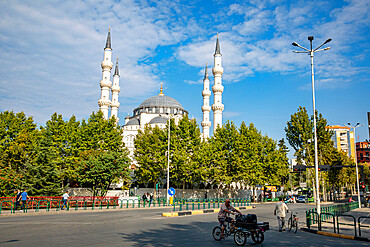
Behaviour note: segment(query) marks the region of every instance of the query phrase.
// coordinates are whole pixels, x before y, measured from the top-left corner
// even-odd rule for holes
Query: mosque
[[[123,130],[123,142],[130,152],[130,155],[133,161],[134,140],[139,130],[143,130],[147,124],[153,127],[165,128],[169,118],[174,118],[176,125],[184,114],[189,114],[178,101],[171,97],[164,94],[162,84],[160,93],[147,99],[134,110],[132,116],[126,116],[124,125],[122,126]],[[205,140],[210,137],[210,126],[211,128],[210,114],[211,108],[213,112],[213,131],[215,132],[218,127],[222,126],[222,113],[224,109],[222,102],[222,94],[224,89],[222,82],[223,67],[221,65],[221,54],[219,40],[217,34],[216,47],[214,57],[214,66],[212,70],[214,77],[214,83],[212,90],[214,97],[214,104],[210,106],[210,98],[211,94],[210,87],[210,81],[208,75],[208,68],[206,64],[203,82],[203,89],[202,93],[203,99],[203,104],[202,108],[203,116],[203,121],[201,122],[202,130],[202,139]],[[109,119],[109,109],[110,111],[110,117],[114,116],[118,123],[118,111],[120,104],[118,98],[120,90],[119,82],[120,78],[118,63],[118,57],[116,63],[113,78],[113,85],[111,79],[111,71],[113,67],[110,29],[107,36],[106,45],[104,49],[104,57],[101,64],[102,70],[102,79],[100,82],[101,92],[101,96],[98,102],[99,107],[103,114],[105,119]],[[135,163],[130,167],[135,169]]]

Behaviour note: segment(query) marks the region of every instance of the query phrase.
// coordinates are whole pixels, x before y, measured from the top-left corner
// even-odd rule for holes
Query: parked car
[[[302,195],[298,197],[296,201],[299,203],[305,203],[307,198],[305,195]]]

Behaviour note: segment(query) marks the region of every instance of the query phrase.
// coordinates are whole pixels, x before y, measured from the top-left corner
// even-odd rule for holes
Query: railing
[[[91,210],[107,208],[105,209],[128,208],[165,207],[167,204],[166,198],[158,198],[151,201],[136,199],[118,199],[118,197],[70,197],[67,203],[66,210],[74,209],[75,210],[91,208]],[[178,199],[174,198],[172,206],[174,211],[210,209],[219,208],[222,203],[228,198],[191,199]],[[31,197],[24,206],[24,213],[31,209],[38,213],[42,208],[47,212],[54,208],[57,212],[61,209],[63,202],[61,197]],[[0,215],[3,210],[10,210],[13,214],[15,205],[14,198],[10,198],[13,200],[6,200],[0,201]],[[231,200],[231,204],[235,207],[246,206],[250,206],[251,204],[250,198],[234,198],[229,200]]]
[[[320,213],[319,221],[318,230],[321,231],[322,223],[323,222],[332,223],[327,221],[325,220],[327,219],[333,218],[333,229],[334,233],[336,233],[335,220],[335,215],[330,213]],[[323,219],[322,215],[323,217],[324,215],[324,221]],[[338,229],[339,231],[339,228]]]
[[[360,238],[361,236],[361,226],[362,226],[364,225],[361,225],[360,219],[366,218],[370,219],[370,216],[360,216],[358,219],[358,230]],[[370,227],[369,225],[367,225],[364,227]]]
[[[331,206],[321,207],[321,212],[324,213],[329,213],[335,216],[352,210],[358,208],[358,203],[356,202],[352,202],[350,203],[340,204]],[[314,208],[307,211],[306,212],[306,223],[308,229],[311,225],[319,222],[319,215],[317,214],[317,210],[318,209]],[[324,220],[331,218],[331,216],[329,215],[325,215]],[[316,216],[318,217],[313,217]]]
[[[345,224],[347,225],[354,226],[354,232],[356,237],[357,237],[356,224],[356,220],[354,216],[353,215],[345,214],[341,214],[337,215],[337,231],[339,235],[340,231],[340,224],[344,224],[339,222],[339,217],[348,217],[352,218],[354,223],[352,224],[354,225],[350,224]]]
[[[76,211],[79,208],[83,208],[86,210],[88,206],[91,206],[93,210],[97,201],[100,209],[106,206],[108,210],[110,206],[115,209],[118,204],[118,197],[93,197],[89,196],[87,197],[71,197],[68,201],[66,209],[69,210],[70,207],[74,207]],[[59,211],[63,202],[62,201],[62,197],[29,197],[25,205],[17,206],[25,212],[31,209],[38,213],[41,209],[45,209],[46,213],[50,211],[50,209],[54,208]],[[14,197],[0,197],[0,214],[5,210],[10,210],[11,213],[15,213],[15,207],[16,203]]]
[[[211,199],[202,200],[194,199],[196,200],[191,199],[185,200],[178,200],[174,202],[173,207],[173,211],[194,210],[211,209],[220,208],[220,204],[224,203],[224,201],[228,198],[209,198]],[[234,199],[230,199],[231,203],[234,207],[246,206],[250,206],[251,204],[250,198],[232,198]]]

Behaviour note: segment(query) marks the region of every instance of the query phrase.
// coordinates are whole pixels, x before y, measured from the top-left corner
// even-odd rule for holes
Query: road
[[[169,211],[169,209],[151,208],[153,209],[134,209],[98,211],[56,212],[40,215],[29,215],[18,213],[18,216],[0,217],[0,246],[110,246],[231,246],[236,246],[232,237],[220,242],[214,241],[211,235],[213,227],[217,225],[217,214],[208,214],[168,218],[160,216],[163,211]],[[368,246],[368,243],[316,235],[300,231],[296,234],[288,232],[277,232],[277,219],[272,215],[274,204],[257,205],[255,209],[241,211],[245,213],[255,213],[258,217],[258,221],[270,221],[271,230],[266,232],[264,244],[255,246],[347,246],[351,245],[362,246]],[[304,210],[313,206],[301,204],[289,205],[290,209],[298,212],[302,223],[304,220]],[[253,245],[252,240],[248,238],[247,245]]]

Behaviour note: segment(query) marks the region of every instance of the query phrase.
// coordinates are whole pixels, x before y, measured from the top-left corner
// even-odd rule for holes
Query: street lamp
[[[355,129],[364,125],[364,124],[357,123],[355,126],[353,126],[349,123],[347,123],[348,126],[353,129],[354,136],[355,156],[356,172],[357,187],[358,191],[358,200],[359,208],[361,208],[360,193],[359,181],[358,170],[357,156],[356,147],[356,140]]]
[[[322,49],[318,49],[320,48],[327,43],[328,43],[333,39],[327,39],[324,43],[317,47],[317,48],[313,49],[312,42],[314,38],[314,36],[309,36],[308,39],[310,42],[310,49],[308,49],[300,45],[296,42],[291,43],[294,46],[299,47],[306,51],[294,51],[292,52],[299,53],[306,53],[310,55],[311,59],[311,68],[312,88],[313,106],[314,128],[314,136],[315,144],[314,142],[315,152],[315,162],[316,184],[316,201],[317,213],[320,214],[320,204],[319,189],[318,168],[318,155],[317,140],[316,119],[315,100],[314,79],[314,74],[313,59],[314,53],[320,51],[327,50],[331,49],[328,47]]]
[[[171,117],[177,114],[171,115],[172,114],[167,114],[168,122],[168,142],[167,159],[167,189],[166,193],[167,205],[169,205],[169,188],[169,181],[170,173],[169,175],[170,159],[170,135]]]

